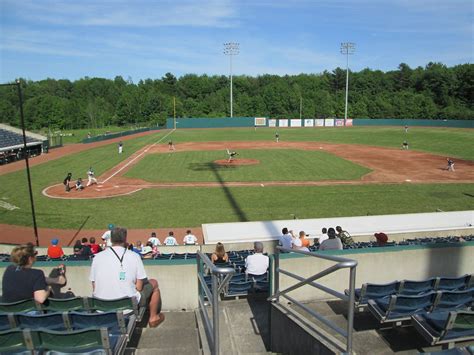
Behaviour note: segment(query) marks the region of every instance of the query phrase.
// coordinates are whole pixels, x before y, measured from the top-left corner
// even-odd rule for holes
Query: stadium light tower
[[[348,109],[348,91],[349,79],[349,75],[348,68],[349,70],[348,61],[349,55],[354,54],[355,50],[355,43],[351,42],[342,42],[341,45],[340,50],[343,55],[346,55],[346,82],[345,103],[344,125],[347,125],[346,124]]]
[[[227,42],[229,43],[224,43],[224,54],[228,56],[229,56],[230,60],[230,116],[232,119],[233,115],[233,83],[232,62],[232,57],[239,54],[239,48],[240,44],[235,42]]]

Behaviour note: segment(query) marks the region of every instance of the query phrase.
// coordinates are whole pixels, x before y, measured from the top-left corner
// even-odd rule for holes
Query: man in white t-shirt
[[[180,245],[177,242],[176,238],[174,237],[174,233],[171,231],[170,230],[168,237],[166,237],[164,241],[164,245],[169,246],[175,246]]]
[[[144,307],[149,306],[150,315],[149,322],[149,327],[156,327],[165,319],[161,311],[161,299],[160,292],[156,279],[148,279],[144,267],[142,260],[138,254],[126,248],[126,242],[127,230],[123,228],[114,228],[111,232],[111,238],[112,246],[104,251],[95,255],[91,267],[89,279],[92,283],[93,293],[93,297],[104,299],[116,299],[126,297],[135,297],[139,303],[140,307]]]
[[[109,247],[112,245],[111,240],[111,230],[114,229],[114,225],[113,224],[109,224],[108,226],[108,230],[105,232],[104,233],[101,238],[104,242],[104,247]]]
[[[151,242],[154,248],[155,247],[160,246],[161,244],[160,240],[157,237],[156,233],[154,232],[152,232],[150,238],[149,237],[148,242]]]
[[[319,244],[323,244],[321,243],[328,239],[327,230],[328,229],[324,227],[323,229],[322,227],[322,234],[319,238],[318,240]]]
[[[308,251],[309,253],[309,249],[308,248],[303,246],[300,238],[294,238],[293,240],[292,249],[300,250],[304,251]]]
[[[254,249],[255,253],[247,256],[245,260],[246,274],[249,276],[257,276],[265,274],[267,272],[269,265],[269,259],[267,255],[263,255],[263,244],[260,242],[254,242]]]
[[[197,237],[191,233],[191,230],[187,230],[186,235],[183,240],[183,243],[186,245],[197,245]]]

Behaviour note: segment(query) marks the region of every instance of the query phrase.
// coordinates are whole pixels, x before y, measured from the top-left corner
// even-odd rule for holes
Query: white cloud
[[[234,26],[237,22],[237,9],[230,0],[178,1],[149,1],[145,0],[127,1],[98,1],[86,0],[75,2],[64,0],[44,0],[40,1],[26,0],[18,1],[6,0],[7,8],[14,11],[20,16],[34,22],[68,26],[104,26],[149,27],[172,26],[215,27],[224,28]]]

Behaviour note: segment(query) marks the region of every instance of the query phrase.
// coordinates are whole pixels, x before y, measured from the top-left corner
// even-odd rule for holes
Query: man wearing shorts
[[[95,255],[92,264],[89,278],[92,283],[93,292],[93,296],[102,299],[115,299],[125,297],[135,297],[139,303],[140,307],[149,307],[150,316],[149,321],[149,327],[156,327],[164,320],[164,316],[161,312],[161,296],[157,281],[154,279],[148,279],[144,267],[143,263],[139,255],[126,248],[127,229],[118,227],[112,230],[111,235],[112,247],[108,248],[104,251]]]

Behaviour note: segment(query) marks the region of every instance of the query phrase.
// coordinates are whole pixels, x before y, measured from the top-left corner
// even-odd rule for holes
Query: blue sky
[[[112,78],[118,75],[137,81],[148,78],[161,78],[167,71],[179,76],[189,73],[215,75],[229,75],[229,58],[223,54],[223,42],[240,42],[240,54],[233,59],[234,73],[239,75],[318,73],[338,67],[345,67],[345,58],[340,52],[340,42],[356,42],[356,52],[349,59],[351,69],[356,71],[367,68],[393,71],[402,61],[413,67],[426,65],[430,61],[441,62],[450,66],[463,63],[472,63],[474,54],[473,0],[207,0],[195,1],[173,0],[0,0],[0,83],[20,77],[36,80],[50,78],[75,80],[85,76]]]

